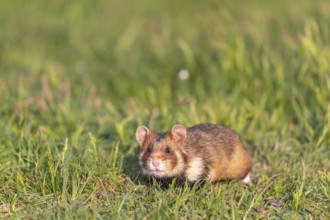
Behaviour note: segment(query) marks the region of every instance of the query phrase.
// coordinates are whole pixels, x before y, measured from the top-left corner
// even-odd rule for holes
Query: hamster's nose
[[[152,165],[155,167],[159,167],[160,165],[160,160],[152,160]]]

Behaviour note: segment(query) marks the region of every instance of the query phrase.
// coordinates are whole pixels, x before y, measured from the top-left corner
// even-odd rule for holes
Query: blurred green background
[[[196,209],[196,215],[189,215],[187,210],[178,208],[187,205],[185,200],[176,206],[170,202],[178,199],[176,191],[168,199],[169,204],[150,216],[156,218],[163,215],[169,217],[176,211],[177,217],[226,218],[232,216],[237,218],[276,215],[281,218],[311,216],[329,218],[329,204],[330,88],[330,4],[328,0],[310,1],[306,0],[198,1],[109,1],[75,0],[69,1],[13,0],[0,2],[0,125],[2,131],[0,137],[0,217],[35,217],[40,215],[32,212],[36,204],[25,198],[32,194],[39,196],[48,211],[53,201],[62,201],[63,197],[73,196],[69,188],[75,185],[70,179],[73,171],[79,181],[89,171],[93,171],[93,177],[76,199],[84,201],[94,195],[98,181],[106,176],[118,186],[117,190],[121,193],[135,189],[136,185],[132,185],[126,190],[121,181],[127,176],[136,183],[144,178],[140,176],[135,155],[139,149],[135,139],[135,128],[143,123],[154,130],[165,131],[177,122],[188,126],[204,122],[224,124],[239,132],[255,159],[254,172],[257,186],[265,187],[274,175],[282,175],[269,191],[269,195],[263,194],[251,204],[252,210],[248,208],[252,199],[243,202],[246,206],[236,207],[237,201],[224,206],[224,210],[231,210],[234,203],[236,214],[229,213],[207,212],[204,208]],[[64,212],[48,212],[47,216],[70,218],[80,210],[83,217],[91,212],[93,217],[107,213],[111,216],[121,216],[120,210],[124,210],[127,216],[132,218],[135,210],[143,216],[152,210],[152,206],[143,209],[133,208],[129,205],[138,202],[149,205],[153,196],[145,198],[134,191],[129,204],[124,205],[110,202],[121,199],[116,195],[107,200],[111,208],[106,209],[90,208],[107,202],[101,199],[77,205],[77,209],[68,209],[69,205],[65,202],[54,206]],[[268,197],[282,198],[286,207],[278,212],[271,209],[262,214],[255,206],[264,204]],[[54,172],[48,167],[49,161],[64,161],[66,149],[71,152],[66,165],[60,164]],[[180,79],[179,71],[189,73],[188,79]],[[247,195],[254,195],[258,188],[251,188]],[[155,188],[155,197],[165,193]],[[294,187],[303,184],[305,192]],[[238,184],[232,190],[242,192]]]

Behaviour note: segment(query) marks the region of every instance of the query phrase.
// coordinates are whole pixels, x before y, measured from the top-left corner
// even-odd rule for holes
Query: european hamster
[[[181,125],[174,125],[170,131],[166,132],[157,132],[149,130],[146,126],[139,126],[136,131],[136,138],[141,147],[141,151],[139,155],[139,162],[144,174],[150,175],[159,178],[180,177],[186,179],[190,184],[200,180],[204,180],[212,182],[233,179],[240,179],[244,183],[250,183],[250,179],[249,172],[252,166],[252,158],[245,148],[238,134],[229,128],[221,125],[209,124],[201,124],[188,128]]]

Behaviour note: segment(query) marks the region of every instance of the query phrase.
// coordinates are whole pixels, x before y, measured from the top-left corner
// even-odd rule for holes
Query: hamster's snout
[[[160,159],[154,158],[150,158],[148,162],[147,162],[149,169],[149,170],[154,171],[163,171],[165,168],[163,163]]]
[[[165,165],[161,160],[157,159],[149,159],[147,162],[147,167],[144,171],[147,173],[148,173],[157,177],[163,177],[165,175],[166,169]]]
[[[161,161],[157,159],[153,159],[152,161],[151,159],[151,164],[156,168],[160,167]]]

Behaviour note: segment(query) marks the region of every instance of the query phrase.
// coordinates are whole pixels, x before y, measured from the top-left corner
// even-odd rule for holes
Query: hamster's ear
[[[142,144],[145,140],[149,132],[149,129],[145,126],[139,126],[136,131],[136,138],[139,144],[142,145]]]
[[[185,140],[187,131],[185,127],[182,125],[174,125],[172,128],[171,133],[172,139],[178,142],[183,142]]]

